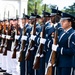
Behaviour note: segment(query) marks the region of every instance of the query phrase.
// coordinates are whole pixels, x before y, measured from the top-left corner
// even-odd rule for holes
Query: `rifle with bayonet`
[[[49,61],[49,65],[50,64],[47,68],[47,72],[46,75],[53,75],[52,72],[53,74],[52,70],[53,72],[53,65],[55,64],[56,60],[56,51],[52,51],[51,54]],[[54,36],[54,44],[57,45],[58,37],[58,28],[56,26]],[[57,9],[57,15],[58,13],[58,7]],[[56,22],[56,21],[55,20],[55,22]]]
[[[35,58],[33,66],[33,69],[39,69],[40,65],[40,56],[36,57]],[[37,51],[39,52],[35,53],[40,55],[44,53],[43,52],[44,44],[40,44],[38,50]],[[46,38],[44,37],[45,35],[44,36],[45,33],[45,20],[46,22],[45,17],[45,13],[44,16],[44,25],[42,33],[42,38]],[[44,10],[43,12],[47,11],[46,10],[46,5],[45,3]]]
[[[8,40],[7,36],[9,35],[9,32],[8,34],[10,25],[9,20],[9,10],[8,12],[8,22],[9,24],[7,26],[6,33],[6,37],[4,46],[6,46],[2,49],[4,50],[3,56],[4,54],[6,57],[7,53],[7,47],[8,43],[7,45]]]
[[[30,60],[31,54],[31,50],[30,50],[33,46],[34,48],[35,42],[36,41],[31,40],[30,44],[29,42],[29,47],[27,51],[27,53],[25,59],[26,60]],[[36,18],[35,19],[33,31],[33,34],[35,37],[36,33]],[[36,16],[37,14],[37,8],[36,10],[37,3],[35,3],[35,13],[34,11],[35,15]]]
[[[13,50],[12,58],[16,58],[16,54],[17,50],[16,48],[18,47],[18,41],[19,40],[15,39],[15,46]],[[18,23],[16,27],[15,37],[18,36]],[[16,9],[16,18],[18,21],[18,11]]]
[[[20,56],[18,61],[20,62],[24,60],[25,60],[23,55],[25,54],[23,54],[24,52],[26,41],[27,40],[22,40],[22,47],[20,52]],[[26,27],[24,25],[24,28],[22,32],[22,37],[26,35]],[[24,12],[25,14],[25,9]],[[23,16],[24,16],[24,15],[23,14]]]

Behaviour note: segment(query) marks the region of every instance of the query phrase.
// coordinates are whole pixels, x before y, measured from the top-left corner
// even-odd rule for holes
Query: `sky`
[[[9,0],[11,2],[6,1],[8,2],[3,2],[3,0],[0,0],[0,19],[2,17],[3,19],[4,10],[6,12],[6,16],[7,18],[8,11],[9,9],[11,14],[9,15],[13,15],[14,14],[15,16],[15,12],[13,12],[17,9],[19,9],[19,7],[18,2],[16,2],[12,1],[12,2]],[[43,0],[43,4],[47,4],[56,5],[58,6],[59,10],[61,10],[65,7],[67,7],[71,5],[75,2],[75,0]]]
[[[44,3],[48,4],[57,5],[60,10],[61,10],[65,7],[67,7],[73,4],[74,2],[75,4],[75,0],[43,0],[43,4],[46,4]]]

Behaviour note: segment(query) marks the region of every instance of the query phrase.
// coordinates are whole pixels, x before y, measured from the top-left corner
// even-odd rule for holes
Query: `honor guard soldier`
[[[22,23],[23,26],[22,31],[23,34],[22,35],[21,41],[25,41],[25,43],[21,42],[21,52],[23,49],[22,56],[22,60],[20,62],[20,71],[21,69],[20,75],[26,75],[27,71],[27,64],[26,66],[27,62],[25,60],[25,55],[29,44],[29,40],[32,29],[32,28],[29,23],[29,18],[31,18],[27,15],[23,14]],[[21,58],[21,53],[20,56]],[[21,59],[20,57],[19,59]],[[22,48],[23,47],[25,48]]]
[[[2,37],[4,41],[2,44],[2,48],[3,46],[2,50],[3,55],[4,54],[4,50],[3,50],[5,48],[5,44],[6,38],[5,40],[7,29],[7,23],[6,25],[7,21],[5,18],[3,21],[3,30]],[[2,68],[3,70],[7,70],[6,62],[7,56],[2,55]]]
[[[5,72],[6,68],[4,71],[2,68],[2,60],[3,54],[2,50],[3,52],[2,47],[3,47],[2,42],[4,40],[2,36],[3,34],[4,28],[3,24],[4,25],[3,23],[5,22],[1,21],[0,22],[0,72]]]
[[[38,69],[36,71],[36,75],[44,75],[45,73],[45,61],[46,57],[45,59],[47,48],[45,43],[47,38],[48,39],[49,38],[48,33],[48,31],[50,27],[50,13],[44,11],[43,14],[45,16],[42,16],[46,18],[41,19],[44,21],[41,21],[45,23],[44,24],[46,25],[42,26],[42,37],[40,39],[40,44],[38,48],[38,50],[35,57],[41,57],[40,58],[40,60],[38,61],[41,62],[36,65],[40,64]],[[42,48],[42,51],[40,51],[41,49],[39,48]],[[43,52],[41,54],[38,52]],[[46,50],[45,51],[45,49],[46,49]],[[36,59],[37,58],[35,58],[35,59]],[[34,61],[35,61],[35,60],[34,59]]]
[[[41,17],[42,16],[40,16],[37,14],[31,13],[30,19],[31,21],[32,26],[33,24],[33,33],[30,38],[31,41],[29,45],[28,50],[28,52],[30,48],[30,57],[29,55],[30,58],[28,60],[28,70],[27,68],[28,72],[28,75],[35,75],[35,72],[33,68],[33,64],[35,55],[38,47],[40,34],[42,30],[41,25],[40,27],[39,21]],[[33,40],[34,43],[32,43]],[[35,33],[35,34],[34,35],[34,33]],[[26,56],[27,56],[27,55],[26,54]]]
[[[56,28],[58,28],[58,37],[61,31],[62,31],[62,28],[60,23],[60,19],[61,19],[61,13],[63,13],[60,11],[56,9],[51,9],[52,11],[50,15],[50,25],[51,27],[49,29],[48,33],[50,38],[52,38],[52,42],[51,39],[48,39],[46,40],[46,45],[48,47],[49,50],[47,51],[47,55],[46,55],[46,63],[47,63],[47,67],[46,67],[45,73],[46,73],[49,66],[48,65],[49,62],[50,62],[50,57],[51,57],[51,50],[53,50],[51,48],[52,47],[53,39],[54,38],[54,33]],[[53,71],[53,75],[54,75],[54,71]],[[50,52],[50,53],[49,52]],[[48,54],[49,53],[49,54]],[[54,69],[53,70],[54,70]]]
[[[52,27],[49,32],[49,33],[52,32],[50,33],[54,32],[54,31],[57,26],[59,30],[58,33],[59,31],[58,35],[60,33],[62,29],[60,21],[62,12],[59,10],[55,9],[51,9],[52,11],[50,17],[50,23]]]
[[[71,73],[71,68],[73,64],[72,62],[73,60],[72,59],[74,55],[75,51],[75,43],[74,45],[75,39],[75,33],[73,28],[72,27],[74,17],[71,15],[66,13],[62,13],[61,23],[63,30],[60,34],[58,38],[58,45],[53,44],[52,46],[52,50],[55,51],[56,51],[57,55],[56,61],[57,60],[56,64],[57,68],[57,75],[70,75]]]
[[[75,53],[73,57],[73,66],[71,72],[73,73],[71,75],[75,75]],[[75,17],[71,27],[72,26],[74,30],[75,30]],[[75,42],[73,41],[72,43],[75,45]],[[73,37],[71,36],[71,37]],[[74,32],[75,32],[75,31]],[[74,34],[75,35],[75,34]],[[75,40],[75,39],[74,39]]]
[[[19,51],[20,51],[20,40],[19,39],[20,38],[20,34],[21,34],[21,29],[19,24],[19,18],[17,17],[13,20],[13,28],[14,28],[13,33],[16,35],[14,37],[15,40],[14,39],[12,44],[12,75],[20,75],[20,66],[19,65],[21,64],[18,62],[18,58],[19,58]],[[15,33],[14,32],[15,32]]]
[[[8,19],[7,26],[7,30],[8,28],[7,33],[9,34],[6,34],[6,38],[7,42],[6,45],[7,43],[7,47],[5,48],[6,52],[4,50],[4,55],[7,56],[6,62],[7,70],[6,68],[6,73],[3,73],[3,75],[12,75],[12,67],[11,62],[12,64],[12,57],[11,59],[12,54],[11,49],[12,42],[11,35],[11,31],[13,30],[11,30],[13,19]],[[9,61],[10,59],[10,63]]]

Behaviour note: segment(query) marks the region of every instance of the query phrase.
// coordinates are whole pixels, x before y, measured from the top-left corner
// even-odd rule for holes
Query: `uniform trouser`
[[[28,64],[28,70],[27,68],[28,75],[35,75],[36,74],[33,68],[33,65],[36,52],[37,48],[36,47],[34,48],[36,49],[31,51],[31,55],[30,59],[27,64]]]
[[[25,50],[23,53],[23,59],[20,63],[20,75],[25,75],[25,66],[26,68],[25,63]]]
[[[0,68],[2,68],[2,58],[3,54],[1,52],[0,57]]]
[[[12,75],[20,75],[20,63],[18,62],[19,56],[19,52],[16,52],[16,58],[13,58],[12,61]]]
[[[73,67],[71,71],[73,73],[70,75],[75,75],[75,67]]]
[[[3,70],[7,70],[7,62],[6,64],[7,56],[6,55],[2,55],[2,68]]]
[[[20,64],[18,61],[19,56],[19,52],[16,52],[16,58],[13,58],[12,61],[12,65],[11,63],[12,67],[12,75],[20,75],[20,66],[19,68]],[[13,55],[14,45],[15,47],[15,42],[16,41],[12,42],[12,44],[11,49]]]
[[[41,57],[40,60],[40,68],[36,71],[36,75],[45,75],[45,57]]]
[[[6,62],[7,70],[6,72],[10,74],[12,74],[12,52],[11,51],[7,51],[7,58]]]
[[[71,67],[57,67],[57,75],[71,75]]]

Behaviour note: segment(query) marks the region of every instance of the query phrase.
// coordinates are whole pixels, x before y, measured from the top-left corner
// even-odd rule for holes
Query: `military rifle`
[[[20,56],[18,61],[20,62],[26,59],[24,57],[23,55],[25,54],[23,54],[24,52],[26,41],[27,40],[23,40],[22,43],[22,47],[20,52]],[[22,32],[22,37],[26,35],[26,27],[24,25],[24,28]],[[24,10],[24,15],[25,13],[25,8]]]
[[[49,65],[50,64],[47,68],[47,72],[46,75],[52,75],[53,71],[52,73],[53,69],[53,65],[55,64],[56,60],[56,51],[52,51],[51,54],[49,61]],[[57,45],[58,37],[58,28],[56,26],[54,36],[54,44]],[[57,9],[57,15],[58,13],[58,7]]]
[[[15,39],[15,48],[14,46],[12,57],[13,59],[16,58],[16,54],[17,50],[16,49],[18,45],[18,41],[19,40]],[[18,23],[16,27],[15,37],[18,36]],[[18,11],[16,9],[16,18],[18,21]]]
[[[8,43],[7,45],[8,39],[6,38],[5,41],[4,47],[5,46],[3,49],[4,53],[2,54],[6,56],[7,54],[7,49]],[[7,32],[9,32],[10,22],[8,26],[7,24],[6,34],[6,37],[10,34]],[[8,12],[8,23],[9,21],[9,10]]]
[[[31,40],[30,44],[29,45],[30,48],[28,48],[27,53],[25,59],[26,60],[30,60],[31,54],[31,50],[30,50],[33,46],[34,48],[35,42],[36,41]],[[35,37],[36,33],[36,18],[35,19],[33,31],[33,34]],[[34,11],[35,15],[36,16],[37,14],[37,8],[36,10],[37,3],[35,3],[35,13]]]
[[[40,56],[38,56],[36,57],[35,58],[33,66],[33,69],[39,69],[40,65]],[[38,51],[37,49],[38,53],[37,51],[36,55],[39,54],[39,55],[43,54],[43,52],[44,44],[40,44],[39,47]],[[45,18],[45,13],[44,16],[44,25],[42,33],[42,38],[46,38],[44,37],[45,31],[45,23],[46,19]],[[43,14],[46,10],[46,4],[45,4]]]

